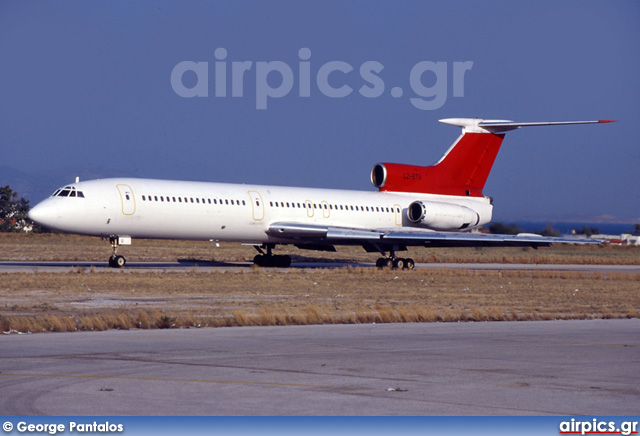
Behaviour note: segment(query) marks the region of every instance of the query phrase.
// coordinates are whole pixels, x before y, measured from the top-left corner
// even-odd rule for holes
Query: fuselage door
[[[256,191],[248,191],[251,200],[252,210],[252,217],[254,221],[259,221],[264,219],[264,203],[262,198],[260,194]]]
[[[122,213],[125,215],[133,215],[135,212],[135,200],[132,189],[129,185],[122,184],[118,184],[117,187],[120,196],[122,208]]]
[[[324,219],[325,218],[329,218],[330,216],[330,210],[328,202],[323,200],[324,201],[321,201],[320,206],[322,209]]]

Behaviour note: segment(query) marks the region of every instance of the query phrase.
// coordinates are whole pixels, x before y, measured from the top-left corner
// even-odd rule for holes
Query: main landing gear
[[[113,252],[109,259],[109,265],[113,268],[120,268],[125,266],[126,262],[125,256],[117,255],[117,250],[119,243],[119,238],[116,236],[110,236],[109,241],[112,247]]]
[[[388,257],[382,257],[376,260],[376,266],[381,269],[385,268],[398,269],[406,269],[411,270],[415,268],[415,263],[413,259],[409,258],[399,258],[395,256],[395,251],[391,250]]]
[[[253,246],[260,254],[256,255],[253,260],[255,265],[262,267],[273,267],[288,268],[291,264],[291,260],[290,256],[286,255],[273,255],[272,251],[276,244],[264,244],[261,246]],[[266,253],[262,250],[266,248]]]

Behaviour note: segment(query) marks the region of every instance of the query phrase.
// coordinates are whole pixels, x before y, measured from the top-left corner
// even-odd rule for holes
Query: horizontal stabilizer
[[[500,133],[517,129],[522,127],[537,126],[563,125],[586,124],[591,124],[615,122],[615,120],[572,121],[556,122],[514,122],[510,120],[489,120],[469,118],[450,118],[438,120],[443,123],[456,126],[463,128],[464,132],[483,133]]]

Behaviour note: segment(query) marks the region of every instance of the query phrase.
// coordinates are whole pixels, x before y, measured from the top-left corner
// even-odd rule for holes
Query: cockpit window
[[[66,186],[66,187],[56,190],[52,195],[53,196],[66,197],[70,197],[85,198],[83,192],[78,190],[74,187],[70,186]]]

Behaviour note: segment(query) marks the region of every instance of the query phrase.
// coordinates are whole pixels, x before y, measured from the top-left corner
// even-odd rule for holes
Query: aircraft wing
[[[314,225],[295,223],[275,223],[270,225],[267,234],[285,240],[301,248],[306,244],[315,246],[323,244],[328,245],[353,245],[374,246],[382,248],[390,246],[460,247],[489,246],[525,246],[530,247],[549,246],[555,243],[600,244],[601,240],[578,238],[556,237],[546,237],[534,234],[524,233],[516,235],[488,234],[465,232],[444,232],[404,227],[397,229],[369,229]]]

